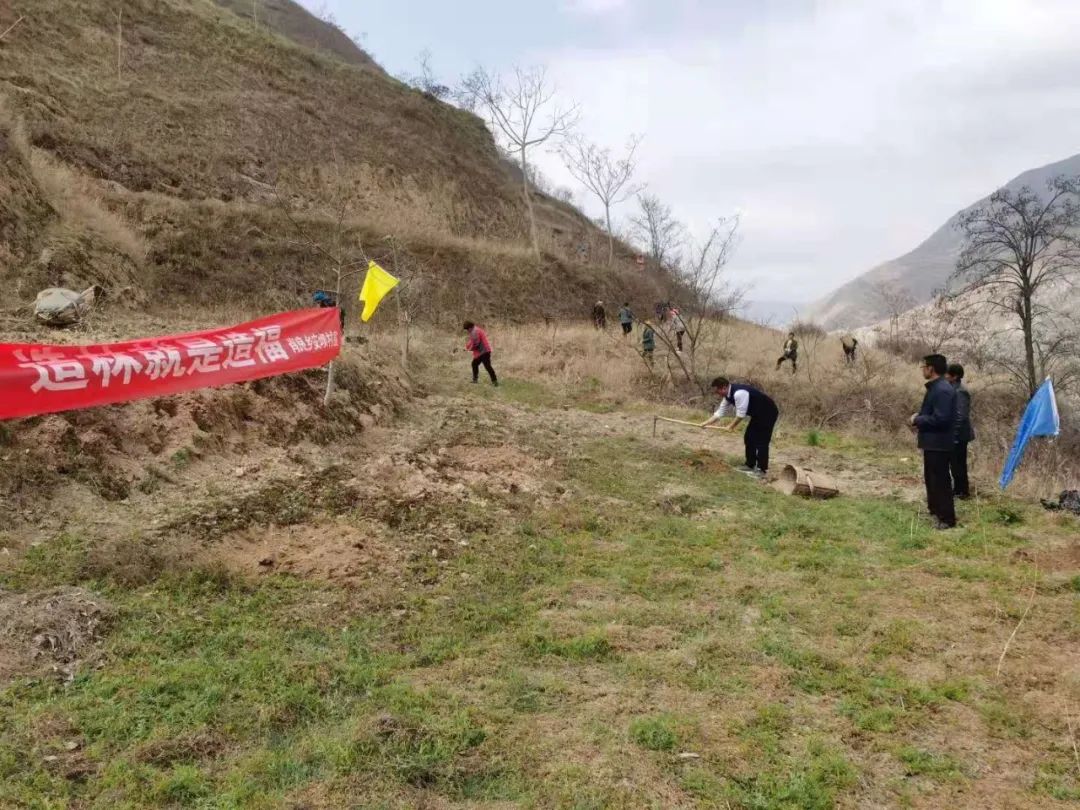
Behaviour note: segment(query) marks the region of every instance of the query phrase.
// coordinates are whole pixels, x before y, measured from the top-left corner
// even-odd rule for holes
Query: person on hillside
[[[647,363],[652,367],[655,348],[655,333],[653,324],[649,321],[645,321],[642,333],[642,353]]]
[[[618,314],[619,321],[624,335],[629,335],[632,331],[634,315],[628,303],[624,303]]]
[[[598,330],[606,330],[606,311],[602,301],[597,301],[592,310],[592,314],[594,323],[594,327]]]
[[[721,399],[719,405],[712,417],[701,424],[703,429],[734,413],[734,418],[726,429],[732,431],[748,417],[751,421],[744,433],[745,465],[738,467],[739,471],[758,478],[764,478],[768,471],[770,445],[774,429],[779,416],[779,410],[775,402],[766,394],[751,386],[731,383],[726,377],[716,377],[711,384],[712,391]]]
[[[924,453],[924,480],[926,488],[928,508],[937,530],[952,529],[956,524],[955,506],[950,471],[950,463],[953,456],[957,421],[957,391],[945,378],[948,360],[939,353],[925,356],[921,365],[926,391],[920,411],[911,417],[909,424],[918,437],[918,446]]]
[[[676,337],[676,349],[679,353],[683,351],[683,338],[687,330],[686,325],[678,309],[674,308],[670,308],[668,313],[672,330],[673,330]]]
[[[963,382],[965,374],[963,366],[959,364],[950,364],[947,369],[946,378],[956,391],[957,403],[956,430],[950,466],[951,468],[954,496],[964,501],[970,497],[968,470],[968,444],[976,438],[971,421],[971,394]]]
[[[776,370],[779,370],[785,361],[790,360],[792,364],[792,374],[794,375],[797,371],[798,342],[794,332],[790,332],[782,348],[782,354],[776,363]]]
[[[491,363],[492,345],[484,330],[470,321],[465,321],[463,326],[468,335],[466,349],[472,352],[472,382],[477,385],[479,377],[479,369],[482,364],[486,370],[493,386],[498,387],[497,375]]]
[[[336,293],[324,290],[316,290],[313,295],[313,302],[320,308],[338,308],[340,326],[343,334],[345,333],[345,314],[344,309],[338,306]]]
[[[841,338],[842,345],[844,352],[846,361],[849,363],[854,363],[856,358],[856,354],[858,343],[857,339],[853,336],[849,334]]]

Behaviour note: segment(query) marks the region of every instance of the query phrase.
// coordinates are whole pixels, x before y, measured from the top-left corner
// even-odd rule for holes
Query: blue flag
[[[1022,459],[1026,447],[1031,437],[1053,437],[1058,435],[1060,430],[1060,421],[1052,382],[1048,377],[1030,400],[1019,426],[1015,440],[1000,478],[1000,486],[1003,490],[1011,481]]]

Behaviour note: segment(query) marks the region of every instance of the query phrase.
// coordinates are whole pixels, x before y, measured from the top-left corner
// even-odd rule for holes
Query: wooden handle
[[[654,432],[657,421],[662,421],[670,423],[684,425],[701,429],[701,424],[699,423],[682,420],[661,416],[654,416]],[[722,430],[724,429],[717,426],[711,425],[707,429],[718,430]]]

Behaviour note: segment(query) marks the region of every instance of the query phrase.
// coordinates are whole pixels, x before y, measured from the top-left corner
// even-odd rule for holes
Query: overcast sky
[[[516,3],[505,0],[303,0],[310,8],[329,10],[349,33],[364,33],[363,46],[391,73],[414,72],[417,53],[429,48],[437,74],[449,84],[477,64],[500,71],[515,65],[546,65],[564,97],[582,104],[582,132],[597,142],[617,148],[632,133],[642,133],[640,177],[700,234],[714,217],[741,212],[744,239],[732,267],[739,280],[753,284],[755,298],[806,303],[875,265],[912,249],[952,214],[1021,172],[1080,152],[1080,0],[554,0]],[[556,182],[572,184],[554,155],[540,163]]]

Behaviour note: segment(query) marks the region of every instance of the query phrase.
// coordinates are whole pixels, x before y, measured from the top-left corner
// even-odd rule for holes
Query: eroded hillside
[[[585,217],[568,206],[541,197],[539,211],[545,249],[539,260],[526,249],[520,192],[481,120],[392,80],[373,63],[349,64],[334,54],[312,51],[206,0],[131,0],[120,17],[106,4],[76,0],[42,0],[0,7],[0,25],[24,19],[0,44],[0,133],[0,186],[10,191],[0,212],[5,249],[0,256],[0,273],[14,304],[27,302],[43,284],[102,284],[119,299],[161,305],[181,299],[199,303],[240,295],[269,305],[301,301],[313,287],[329,283],[325,260],[311,243],[339,245],[350,256],[370,255],[426,279],[432,313],[465,310],[480,316],[579,313],[592,298],[627,294],[651,301],[656,283],[631,264],[611,269],[588,263],[589,248],[603,238]]]

